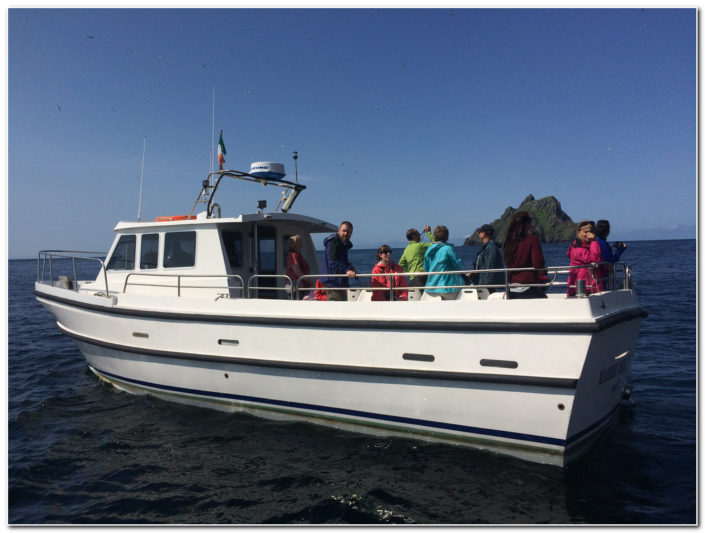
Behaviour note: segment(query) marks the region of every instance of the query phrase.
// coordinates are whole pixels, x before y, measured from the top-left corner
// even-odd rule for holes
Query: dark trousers
[[[325,291],[327,296],[327,301],[347,301],[347,287],[343,287],[342,290],[329,290]],[[336,288],[329,285],[324,286],[332,289]]]
[[[426,283],[426,276],[420,276],[418,275],[409,280],[409,287],[419,288],[420,287],[424,287]]]
[[[547,298],[546,292],[546,288],[538,287],[530,287],[528,290],[521,292],[510,291],[509,298],[512,299],[526,299],[543,298]]]

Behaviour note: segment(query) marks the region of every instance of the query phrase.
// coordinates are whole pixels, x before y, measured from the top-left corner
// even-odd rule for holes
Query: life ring
[[[176,215],[178,216],[160,216],[155,218],[155,221],[159,222],[172,221],[191,220],[196,219],[196,216],[180,215]]]

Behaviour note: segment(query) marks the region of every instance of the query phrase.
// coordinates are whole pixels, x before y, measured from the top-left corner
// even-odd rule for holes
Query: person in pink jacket
[[[391,248],[386,244],[379,247],[376,257],[378,261],[372,270],[372,274],[380,274],[403,273],[403,268],[391,260]],[[375,288],[390,287],[392,283],[394,287],[408,287],[407,276],[375,276],[371,278],[371,287]],[[390,301],[390,295],[388,291],[379,290],[375,290],[372,295],[372,301]],[[394,290],[394,300],[408,300],[408,290]]]
[[[588,265],[601,262],[601,251],[599,243],[595,240],[595,226],[593,221],[583,220],[578,224],[577,237],[568,250],[567,255],[570,259],[570,266]],[[578,268],[570,270],[568,281],[568,287],[567,294],[569,298],[576,294],[576,284],[578,280],[585,280],[586,292],[589,294],[605,290],[603,282],[596,279],[598,274],[595,270],[591,275],[591,269],[587,268]]]

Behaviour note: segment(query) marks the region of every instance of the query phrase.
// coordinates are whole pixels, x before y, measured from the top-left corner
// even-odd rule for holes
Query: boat
[[[629,376],[641,320],[648,315],[639,305],[629,264],[618,263],[610,275],[608,290],[587,295],[579,285],[577,297],[565,297],[569,266],[549,267],[548,299],[511,299],[510,286],[459,285],[456,300],[443,300],[426,291],[410,290],[408,300],[371,301],[370,274],[359,273],[346,301],[319,301],[285,274],[285,244],[291,235],[300,234],[312,282],[321,272],[312,236],[337,232],[338,226],[314,217],[290,212],[296,198],[307,187],[285,178],[283,165],[254,163],[248,171],[218,170],[207,175],[190,213],[117,223],[113,243],[106,254],[57,250],[39,251],[34,296],[54,316],[59,331],[74,340],[94,375],[121,390],[201,406],[283,420],[306,421],[358,432],[469,446],[530,461],[563,466],[586,451],[608,427],[631,390]],[[267,211],[265,200],[249,213],[223,217],[215,197],[224,182],[282,190],[276,209]],[[79,281],[75,265],[93,261],[98,274]],[[593,276],[598,265],[588,265]]]

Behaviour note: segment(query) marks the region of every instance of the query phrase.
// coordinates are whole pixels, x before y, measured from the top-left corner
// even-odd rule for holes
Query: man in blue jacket
[[[494,239],[494,228],[489,224],[484,224],[477,230],[479,239],[483,242],[483,247],[477,255],[473,268],[476,270],[491,269],[503,269],[504,265],[500,248],[502,247]],[[505,274],[502,272],[480,272],[482,273],[472,273],[471,278],[474,284],[479,285],[501,285],[505,284]],[[496,288],[487,287],[488,291],[491,293],[495,292]]]
[[[348,252],[353,246],[350,240],[353,230],[352,222],[344,221],[340,224],[337,234],[332,234],[324,240],[325,251],[324,256],[323,263],[321,267],[321,274],[344,274],[348,277],[324,277],[320,278],[321,283],[328,288],[345,290],[330,290],[326,291],[327,301],[335,300],[342,301],[347,301],[347,289],[349,286],[349,279],[356,276],[355,267],[351,265],[348,259]]]

